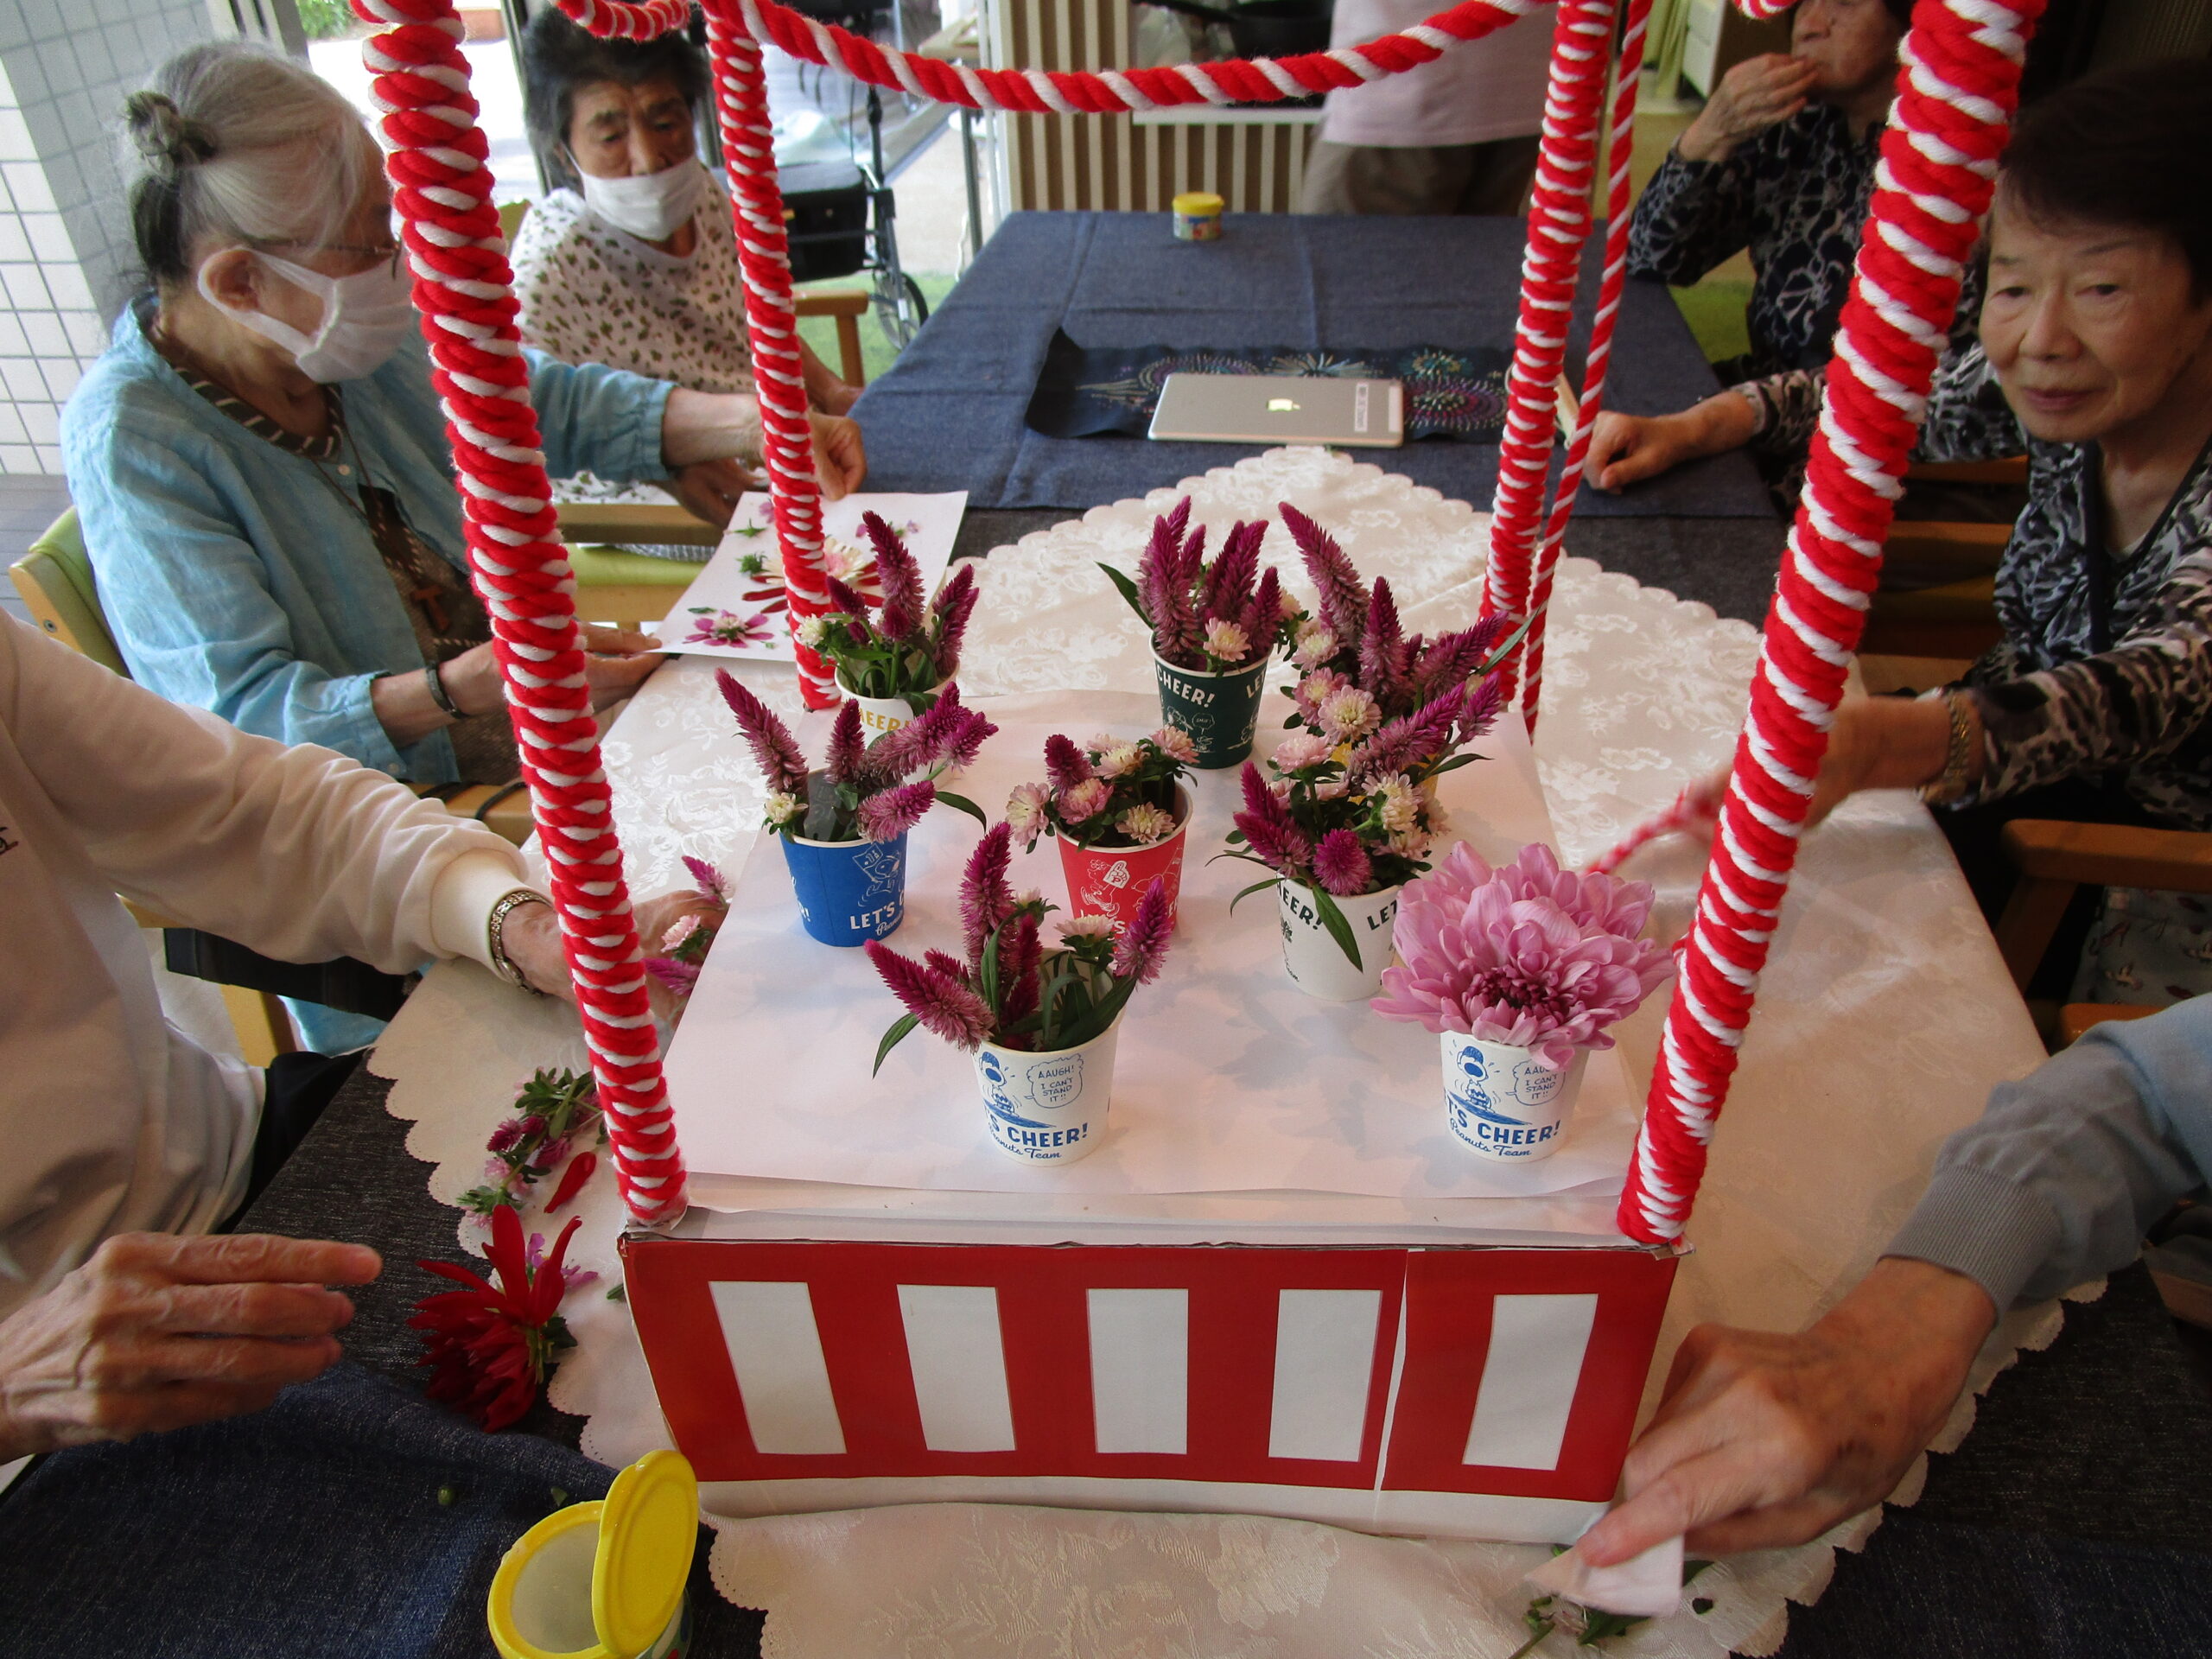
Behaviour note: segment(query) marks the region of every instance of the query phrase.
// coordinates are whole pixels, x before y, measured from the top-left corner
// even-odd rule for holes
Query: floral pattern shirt
[[[2154,822],[2184,830],[2212,828],[2212,467],[2201,455],[2158,524],[2133,549],[2099,548],[2095,447],[2030,441],[2011,413],[1980,346],[1947,360],[1932,391],[1916,456],[1927,461],[1988,459],[2028,452],[2029,499],[1998,566],[1994,600],[2005,637],[1968,671],[1986,727],[1986,772],[1978,798],[1995,799],[2058,781],[2111,772]],[[1799,371],[1736,388],[1762,412],[1762,441],[1808,443],[1818,415],[1821,375]],[[2096,582],[2102,583],[2104,621],[2099,626]]]
[[[1637,203],[1630,236],[1629,273],[1679,285],[1694,283],[1738,251],[1748,250],[1757,275],[1746,318],[1751,352],[1724,367],[1724,378],[1820,366],[1827,360],[1868,210],[1878,158],[1878,127],[1854,139],[1845,115],[1828,105],[1815,105],[1740,143],[1720,162],[1694,162],[1671,149]],[[1961,301],[1958,344],[1966,344],[1979,308],[1979,284]]]

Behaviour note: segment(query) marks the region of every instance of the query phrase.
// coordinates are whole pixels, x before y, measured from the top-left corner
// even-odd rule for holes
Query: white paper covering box
[[[1630,1249],[961,1244],[684,1239],[639,1235],[623,1243],[628,1300],[668,1426],[721,1514],[786,1513],[923,1501],[981,1501],[1279,1515],[1384,1532],[1561,1541],[1573,1537],[1613,1495],[1676,1263],[1672,1256]]]

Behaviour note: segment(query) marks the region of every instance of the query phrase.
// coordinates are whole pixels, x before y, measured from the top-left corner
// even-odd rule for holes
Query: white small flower
[[[1116,925],[1112,918],[1102,915],[1083,915],[1067,918],[1057,925],[1060,938],[1065,941],[1106,938],[1112,936]]]
[[[1326,661],[1337,654],[1338,647],[1335,635],[1325,626],[1315,620],[1300,630],[1293,658],[1301,669],[1311,669]]]
[[[1032,782],[1020,785],[1011,793],[1005,811],[1005,818],[1014,838],[1032,845],[1046,826],[1046,810],[1051,798],[1045,785]]]
[[[818,649],[823,644],[828,631],[828,620],[822,616],[809,616],[799,621],[795,631],[798,641],[809,648]]]
[[[1426,856],[1433,838],[1427,832],[1417,830],[1389,836],[1387,845],[1389,850],[1406,858],[1417,861]]]
[[[1217,618],[1206,622],[1204,636],[1204,649],[1211,658],[1226,663],[1236,663],[1244,658],[1250,652],[1250,642],[1244,629],[1236,622]]]
[[[1338,743],[1355,741],[1374,731],[1380,723],[1379,709],[1373,696],[1363,690],[1351,688],[1332,692],[1319,706],[1319,717],[1328,737]]]
[[[1280,772],[1287,773],[1324,762],[1331,757],[1333,747],[1326,738],[1310,733],[1295,733],[1281,741],[1272,758],[1273,766]]]
[[[764,816],[771,827],[781,829],[804,816],[804,804],[794,796],[780,791],[773,791],[767,796],[764,807]]]
[[[1422,800],[1402,774],[1390,779],[1382,785],[1380,792],[1382,802],[1380,816],[1382,824],[1386,832],[1393,836],[1411,833],[1419,826]]]
[[[1141,751],[1135,742],[1117,741],[1095,756],[1093,767],[1098,776],[1108,779],[1117,779],[1138,769],[1145,759]]]
[[[1187,734],[1173,727],[1163,727],[1152,734],[1149,741],[1165,755],[1179,762],[1187,765],[1196,761],[1197,752],[1194,742]]]
[[[1147,804],[1140,804],[1125,810],[1116,820],[1116,830],[1139,845],[1150,845],[1166,839],[1175,830],[1175,820],[1172,814],[1161,808]]]

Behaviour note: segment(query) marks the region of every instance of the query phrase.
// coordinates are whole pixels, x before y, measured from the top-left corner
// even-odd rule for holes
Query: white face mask
[[[204,263],[197,283],[201,295],[230,318],[292,352],[300,369],[314,381],[325,384],[362,378],[379,368],[420,328],[408,274],[387,263],[346,277],[334,277],[257,251],[249,251],[261,266],[321,299],[323,316],[312,337],[261,311],[241,309],[228,305],[208,287]]]
[[[691,219],[711,185],[711,176],[695,156],[649,175],[613,178],[596,178],[576,168],[585,203],[603,222],[648,243],[665,240]]]

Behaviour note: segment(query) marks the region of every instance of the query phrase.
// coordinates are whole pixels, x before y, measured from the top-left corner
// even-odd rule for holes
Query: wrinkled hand
[[[1624,1501],[1586,1533],[1577,1548],[1593,1566],[1611,1566],[1681,1533],[1694,1553],[1724,1554],[1802,1543],[1884,1499],[1942,1426],[1996,1314],[1986,1294],[1964,1276],[1920,1261],[1887,1257],[1827,1315],[1802,1335],[1788,1336],[1706,1325],[1694,1329],[1676,1353],[1664,1402],[1624,1465]]]
[[[1802,111],[1818,72],[1811,62],[1783,54],[1770,54],[1746,59],[1725,73],[1704,109],[1679,141],[1678,149],[1686,159],[1697,162],[1723,161],[1738,143]]]
[[[1941,701],[1861,696],[1849,698],[1839,704],[1805,821],[1807,830],[1818,825],[1850,796],[1864,789],[1917,787],[1942,772],[1948,742],[1949,718]],[[1691,785],[1687,792],[1689,805],[1707,819],[1717,819],[1731,770],[1726,764]]]
[[[586,676],[592,692],[594,710],[601,710],[628,696],[664,660],[657,639],[635,632],[588,625],[582,629],[581,644],[586,653]]]
[[[694,516],[719,529],[726,529],[743,493],[766,487],[761,474],[734,457],[694,462],[680,467],[661,486],[675,497]]]
[[[1599,489],[1616,493],[1627,486],[1662,474],[1699,454],[1687,415],[1643,416],[1605,410],[1596,419],[1584,466],[1584,480]]]
[[[556,917],[550,905],[525,905],[511,912],[503,927],[503,943],[508,957],[534,988],[573,1004],[577,1000],[564,956]],[[672,891],[638,903],[633,912],[643,953],[647,957],[667,953],[664,940],[672,927],[687,916],[696,916],[717,932],[727,912],[722,902],[709,893],[687,889]],[[649,982],[656,1012],[666,1016],[679,1006],[657,982]]]
[[[270,1404],[283,1387],[315,1377],[340,1357],[334,1333],[353,1317],[351,1300],[323,1286],[367,1284],[381,1271],[378,1254],[362,1246],[260,1236],[185,1236],[130,1233],[105,1240],[88,1262],[0,1323],[0,1460],[102,1440],[122,1440],[257,1410]]]
[[[866,477],[866,462],[861,429],[849,417],[817,413],[810,413],[817,472],[825,499],[835,501],[858,489]]]

